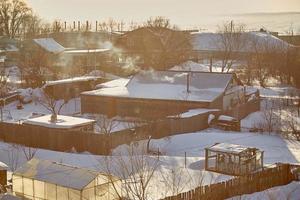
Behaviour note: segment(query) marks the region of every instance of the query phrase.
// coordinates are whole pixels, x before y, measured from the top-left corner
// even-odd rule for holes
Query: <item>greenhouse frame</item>
[[[238,176],[246,175],[262,169],[263,167],[263,152],[256,148],[242,146],[240,145],[224,143],[216,143],[210,147],[205,149],[205,168],[206,170],[224,174]]]

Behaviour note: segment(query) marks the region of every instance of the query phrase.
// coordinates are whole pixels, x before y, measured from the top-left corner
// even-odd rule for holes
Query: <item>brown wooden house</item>
[[[119,37],[116,41],[116,46],[122,50],[122,56],[125,63],[127,57],[133,58],[136,64],[142,67],[150,68],[149,67],[160,69],[165,69],[175,64],[177,64],[185,60],[187,54],[191,47],[189,38],[190,34],[187,32],[179,31],[161,27],[142,27],[126,33]]]
[[[238,104],[244,102],[244,88],[236,76],[231,73],[216,73],[194,72],[154,71],[144,71],[134,76],[129,82],[119,86],[112,84],[112,86],[93,91],[83,92],[81,95],[81,113],[99,113],[111,116],[119,115],[120,116],[133,116],[143,118],[159,118],[178,114],[186,111],[190,109],[201,108],[216,109],[225,110]]]

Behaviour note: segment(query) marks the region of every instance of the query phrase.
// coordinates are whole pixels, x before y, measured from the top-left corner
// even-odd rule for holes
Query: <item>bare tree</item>
[[[98,115],[96,118],[96,125],[98,126],[100,133],[106,135],[108,140],[106,144],[106,148],[107,154],[109,154],[112,147],[112,139],[111,135],[113,130],[118,127],[118,126],[120,123],[119,121],[113,118],[111,118],[111,119],[104,115]]]
[[[278,122],[279,124],[278,116],[276,116],[275,111],[276,111],[275,106],[275,101],[273,100],[269,101],[266,101],[265,106],[265,107],[262,111],[261,117],[263,119],[255,124],[255,128],[261,131],[265,131],[269,133],[270,134],[274,131],[278,131],[277,127],[279,126]]]
[[[65,97],[67,98],[63,99],[63,102],[60,101],[56,99],[55,98],[52,94],[48,94],[47,92],[43,92],[42,94],[43,95],[37,98],[38,102],[49,111],[50,111],[52,115],[51,116],[51,122],[56,122],[57,120],[57,115],[59,115],[61,110],[69,101],[69,97]]]
[[[115,191],[118,195],[120,199],[134,199],[145,200],[150,199],[150,195],[149,186],[159,165],[159,161],[158,157],[146,156],[146,148],[135,148],[131,145],[124,153],[120,154],[106,158],[105,163],[105,169],[109,174],[113,174],[118,177],[120,177],[123,182],[122,191],[117,190]],[[113,185],[113,189],[118,187],[114,185],[113,180],[109,182]]]
[[[20,157],[19,151],[20,153],[20,145],[13,144],[9,144],[8,148],[6,149],[8,158],[8,164],[12,172],[13,172],[17,169],[20,164],[20,159],[19,155]]]
[[[36,154],[38,150],[38,149],[30,147],[20,146],[25,157],[27,161],[31,160]]]
[[[22,25],[28,18],[32,13],[31,10],[28,6],[24,0],[0,0],[0,29],[2,29],[5,35],[9,36],[11,38],[15,38],[16,35],[20,32],[21,32]]]
[[[160,16],[156,16],[158,17],[152,17],[149,19],[148,19],[144,25],[145,26],[150,27],[154,27],[159,28],[157,27],[164,28],[171,28],[171,26],[170,19]]]
[[[232,21],[229,23],[225,23],[221,26],[219,28],[217,36],[212,42],[214,43],[218,50],[219,51],[216,56],[221,60],[222,64],[221,63],[221,68],[222,72],[226,72],[230,71],[233,65],[235,60],[238,59],[239,54],[245,42],[244,34],[243,34],[245,29],[243,24],[236,24]]]

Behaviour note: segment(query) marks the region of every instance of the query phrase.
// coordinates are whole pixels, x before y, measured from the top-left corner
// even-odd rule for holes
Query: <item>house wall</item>
[[[132,116],[146,118],[159,117],[163,117],[171,115],[175,115],[186,111],[190,109],[199,108],[209,108],[210,104],[206,102],[199,102],[181,101],[163,100],[147,99],[125,98],[111,97],[101,96],[81,95],[81,113],[100,113],[112,116],[118,115],[123,116]]]
[[[0,186],[8,185],[7,184],[7,170],[1,169],[0,170]]]

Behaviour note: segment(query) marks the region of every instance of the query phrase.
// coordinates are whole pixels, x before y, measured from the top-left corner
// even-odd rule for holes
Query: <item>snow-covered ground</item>
[[[274,187],[264,191],[245,195],[234,197],[227,200],[299,200],[300,198],[300,182],[293,182],[289,184],[282,186]]]
[[[247,128],[251,128],[263,120],[263,112],[255,112],[242,120],[241,124],[245,129],[241,132],[227,132],[215,129],[208,129],[198,132],[172,136],[160,139],[152,139],[150,143],[151,150],[155,151],[159,150],[162,154],[159,158],[158,167],[154,174],[154,177],[151,179],[148,192],[152,199],[158,199],[168,195],[173,195],[175,192],[170,189],[170,185],[174,180],[168,180],[175,176],[181,178],[175,180],[177,184],[176,192],[184,192],[196,187],[201,183],[203,185],[225,180],[233,177],[210,172],[204,171],[204,148],[212,145],[217,142],[223,142],[259,148],[264,151],[264,162],[267,166],[277,162],[300,163],[300,142],[292,140],[285,139],[274,133],[270,134],[250,133]],[[35,155],[36,158],[51,160],[74,166],[87,168],[100,171],[105,171],[105,157],[90,154],[86,152],[80,154],[76,153],[58,152],[41,149],[38,149]],[[39,114],[49,114],[49,111],[37,102],[33,101],[32,103],[26,104],[22,110],[16,110],[17,102],[12,103],[4,107],[4,120],[17,122],[17,121],[30,118],[34,113]],[[5,162],[12,170],[26,162],[26,158],[22,148],[19,146],[0,142],[0,162]],[[255,193],[250,196],[244,195],[241,199],[279,199],[277,198],[269,198],[269,193],[276,194],[275,197],[283,197],[286,191],[299,189],[299,183],[292,183],[287,189],[279,190],[275,188],[267,191],[269,192]],[[61,114],[68,115],[72,115],[80,112],[80,98],[70,100],[68,104],[63,107]],[[113,150],[113,157],[117,159],[121,155],[128,157],[128,145],[122,145]],[[274,88],[264,89],[260,88],[263,94],[275,94],[281,97],[284,93]],[[145,147],[147,141],[141,141],[131,145],[130,148],[136,148]],[[148,159],[157,159],[157,156],[147,156]],[[291,116],[283,114],[283,117],[288,118]],[[299,120],[294,114],[292,117]]]
[[[11,122],[17,122],[25,120],[32,117],[32,116],[42,114],[50,114],[50,111],[45,108],[47,107],[45,107],[35,100],[34,102],[28,104],[24,104],[22,109],[18,110],[17,108],[18,102],[14,102],[4,106],[3,111],[3,117],[4,121]],[[72,115],[76,113],[80,113],[80,107],[81,107],[79,98],[75,98],[70,100],[69,101],[66,105],[65,104],[60,113],[60,114],[67,115]],[[63,99],[57,104],[58,106],[63,103]]]
[[[224,142],[243,145],[247,146],[256,147],[264,151],[264,160],[265,164],[272,164],[276,162],[300,163],[300,142],[286,140],[276,135],[265,135],[256,133],[238,132],[226,132],[214,129],[208,129],[200,132],[178,135],[156,140],[151,140],[151,148],[154,150],[158,148],[164,155],[159,157],[158,167],[150,184],[148,193],[153,195],[151,199],[156,199],[172,194],[165,179],[180,173],[180,192],[184,192],[196,187],[200,180],[202,185],[229,179],[232,177],[204,171],[204,148],[209,146],[217,142]],[[42,159],[52,160],[70,165],[103,171],[105,166],[104,161],[104,157],[95,155],[60,152],[38,149],[35,157]],[[23,151],[18,147],[4,143],[0,143],[0,161],[5,163],[10,167],[19,166],[26,161]],[[126,158],[126,145],[122,145],[113,151],[114,158],[124,154]],[[147,141],[141,141],[138,146],[144,145]],[[149,158],[156,159],[158,156],[150,156]],[[185,165],[185,151],[187,156],[186,161],[186,168]],[[133,147],[138,145],[134,144]]]

